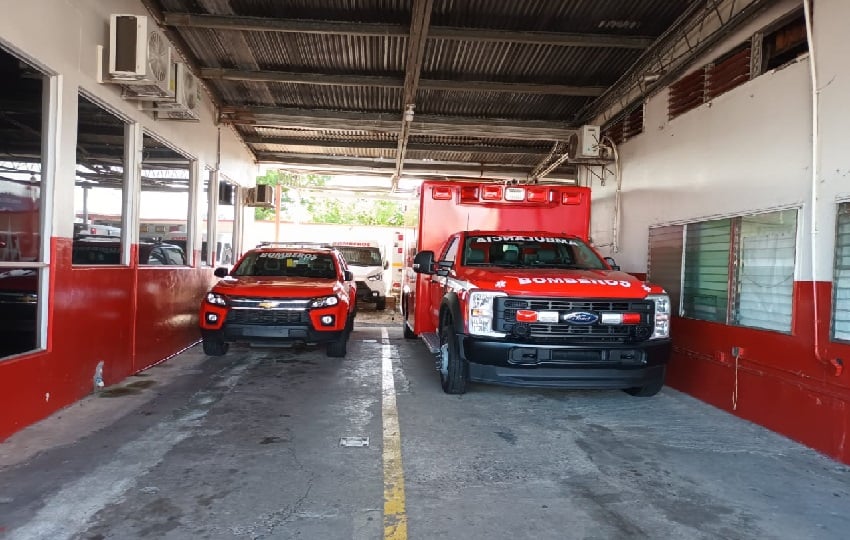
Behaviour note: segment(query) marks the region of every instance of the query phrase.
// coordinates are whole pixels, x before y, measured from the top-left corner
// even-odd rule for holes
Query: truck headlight
[[[221,306],[227,306],[227,300],[225,296],[218,293],[212,292],[208,292],[206,296],[206,301],[211,304]]]
[[[493,307],[495,297],[507,296],[505,292],[472,291],[469,296],[468,307],[468,329],[470,334],[494,337],[503,337],[507,334],[500,332],[493,331],[494,308]]]
[[[310,308],[318,308],[336,306],[339,302],[339,298],[336,296],[327,296],[313,299],[310,304]]]
[[[654,328],[650,339],[669,338],[669,328],[671,313],[671,303],[668,295],[664,294],[648,295],[647,300],[653,301],[655,305]]]
[[[382,274],[378,273],[380,274],[371,275],[367,277],[367,280],[370,281],[381,281],[382,279]]]

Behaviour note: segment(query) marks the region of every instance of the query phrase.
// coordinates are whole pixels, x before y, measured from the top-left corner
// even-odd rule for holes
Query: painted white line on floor
[[[384,513],[383,520],[385,540],[407,540],[407,521],[400,432],[393,374],[392,357],[393,346],[389,342],[387,328],[382,328],[382,405],[383,451],[384,501]]]
[[[44,505],[28,524],[11,531],[9,538],[25,540],[49,538],[55,540],[74,537],[83,531],[91,517],[106,506],[120,501],[126,491],[134,486],[138,478],[145,474],[158,464],[170,450],[192,434],[194,428],[199,427],[203,419],[217,400],[204,399],[212,393],[223,395],[231,390],[249,368],[255,365],[256,361],[235,366],[229,373],[227,378],[216,385],[217,392],[199,392],[192,396],[189,407],[177,417],[151,427],[137,439],[120,447],[110,461],[100,466],[85,476],[67,485],[46,500]]]

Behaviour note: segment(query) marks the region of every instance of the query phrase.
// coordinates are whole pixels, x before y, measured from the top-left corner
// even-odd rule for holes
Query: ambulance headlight
[[[469,296],[468,305],[468,330],[470,334],[482,336],[499,337],[503,337],[507,335],[502,332],[497,332],[493,330],[494,311],[494,298],[507,295],[502,292],[478,291],[472,291]]]
[[[660,339],[669,337],[669,329],[671,313],[671,303],[668,295],[664,294],[655,294],[647,296],[647,300],[653,301],[655,305],[654,326],[653,333],[649,339]]]

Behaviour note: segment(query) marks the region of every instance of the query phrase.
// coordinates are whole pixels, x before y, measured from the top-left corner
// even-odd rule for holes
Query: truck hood
[[[287,278],[277,277],[273,279],[266,277],[234,277],[230,276],[221,280],[213,287],[213,291],[224,295],[262,297],[266,296],[281,297],[315,297],[335,294],[339,286],[339,282],[334,279],[326,279],[291,277]]]
[[[512,295],[557,296],[572,296],[598,298],[643,298],[649,294],[664,292],[663,288],[649,284],[627,273],[619,271],[603,270],[547,269],[516,269],[500,267],[482,269],[465,268],[458,273],[457,278],[467,282],[473,287],[491,290],[502,290]]]
[[[356,280],[364,280],[370,276],[381,274],[383,272],[383,268],[380,266],[360,266],[352,264],[348,264],[348,268],[352,273]]]

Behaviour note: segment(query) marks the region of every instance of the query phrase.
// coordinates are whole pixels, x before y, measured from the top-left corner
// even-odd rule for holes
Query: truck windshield
[[[335,246],[343,255],[349,266],[382,266],[382,259],[379,249],[375,247],[363,247]]]
[[[578,238],[568,237],[499,236],[491,235],[471,235],[466,238],[464,245],[463,262],[464,266],[489,266],[547,268],[562,268],[596,270],[608,269],[605,264],[590,247]]]
[[[335,279],[337,275],[332,255],[327,253],[315,253],[276,251],[249,252],[234,270],[232,275],[237,276],[302,277],[308,278]]]

